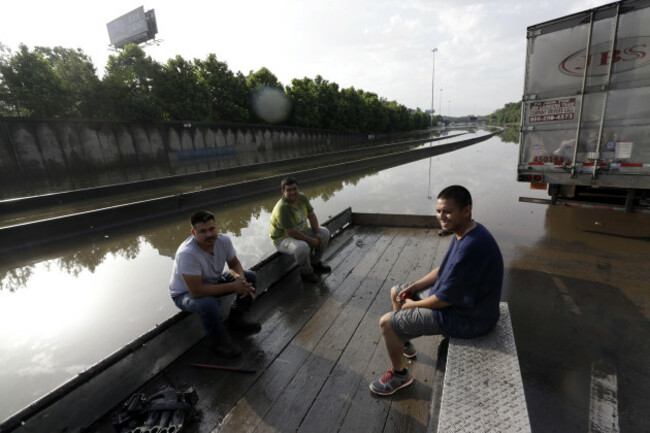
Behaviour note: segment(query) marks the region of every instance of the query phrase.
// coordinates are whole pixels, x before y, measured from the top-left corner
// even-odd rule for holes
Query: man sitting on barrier
[[[273,244],[279,252],[293,255],[300,268],[301,275],[305,280],[316,283],[319,279],[316,273],[329,273],[332,269],[321,262],[321,257],[329,242],[330,232],[324,227],[320,227],[317,216],[307,197],[299,191],[297,179],[288,176],[280,183],[283,196],[276,204],[271,215],[270,237]]]
[[[390,293],[393,311],[381,317],[379,324],[392,367],[383,377],[370,384],[370,391],[380,395],[388,395],[411,384],[413,379],[407,367],[405,357],[414,358],[417,352],[410,339],[425,335],[443,335],[461,338],[471,338],[485,334],[495,326],[499,318],[499,305],[503,275],[503,262],[499,247],[489,231],[482,225],[472,220],[472,200],[469,191],[461,186],[454,185],[446,188],[438,195],[436,205],[437,217],[443,230],[452,232],[454,236],[440,266],[413,284],[402,284],[392,287]]]
[[[205,211],[200,211],[191,216],[191,235],[181,244],[176,252],[170,283],[170,293],[174,302],[179,309],[199,315],[206,333],[218,354],[229,357],[241,355],[241,348],[233,340],[224,327],[219,296],[236,293],[229,312],[228,324],[231,329],[252,332],[259,331],[261,327],[260,323],[246,320],[243,316],[249,309],[254,300],[257,283],[257,277],[254,272],[243,269],[229,236],[218,233],[214,215]],[[223,272],[226,262],[230,271]]]

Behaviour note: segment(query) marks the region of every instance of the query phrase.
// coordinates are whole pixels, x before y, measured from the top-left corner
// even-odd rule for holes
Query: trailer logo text
[[[568,75],[583,76],[586,62],[589,76],[598,76],[607,75],[611,61],[614,63],[613,73],[622,72],[637,68],[644,66],[650,62],[650,37],[644,36],[642,37],[632,37],[619,39],[613,54],[610,50],[611,46],[611,41],[597,44],[592,46],[588,58],[586,58],[586,49],[584,49],[572,54],[561,62],[559,66],[560,71]]]
[[[568,121],[574,119],[576,104],[576,98],[563,98],[561,99],[557,99],[530,103],[528,113],[529,117],[528,119],[529,123],[547,122],[556,121]]]

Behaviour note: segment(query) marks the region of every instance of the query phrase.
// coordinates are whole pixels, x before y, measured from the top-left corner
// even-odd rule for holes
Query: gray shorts
[[[417,307],[392,312],[390,316],[390,324],[392,329],[403,342],[424,335],[438,335],[442,334],[442,330],[438,324],[434,310],[427,308],[421,308]],[[414,295],[414,300],[420,300],[428,297],[428,289],[417,291]],[[400,284],[400,292],[406,288],[409,284]]]

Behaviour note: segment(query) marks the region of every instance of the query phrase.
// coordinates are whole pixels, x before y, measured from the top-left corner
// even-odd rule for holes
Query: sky
[[[92,1],[84,0],[12,1],[4,0],[0,17],[0,43],[15,51],[21,42],[31,48],[37,46],[79,48],[91,57],[101,78],[111,50],[106,23],[141,6],[147,11],[154,8],[157,20],[159,43],[145,47],[145,52],[161,64],[178,55],[186,59],[204,59],[212,52],[233,71],[246,74],[266,66],[286,86],[295,78],[319,76],[344,88],[352,87],[373,93],[411,108],[432,109],[443,115],[488,114],[510,102],[520,101],[523,89],[527,27],[569,14],[610,3],[602,0],[490,0],[482,1],[460,0],[443,1],[435,0],[218,0],[206,1],[128,0]]]

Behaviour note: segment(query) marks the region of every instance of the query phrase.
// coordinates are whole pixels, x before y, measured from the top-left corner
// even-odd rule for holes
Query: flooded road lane
[[[381,171],[365,173],[304,188],[322,221],[349,206],[356,212],[432,214],[438,191],[449,184],[464,184],[474,196],[473,217],[491,230],[502,249],[506,267],[503,299],[509,302],[533,432],[588,431],[593,373],[605,369],[616,374],[620,432],[650,431],[650,414],[648,410],[650,350],[648,338],[650,334],[650,216],[591,209],[576,209],[518,202],[520,196],[547,198],[546,192],[528,190],[528,185],[516,182],[517,145],[496,137],[465,149]],[[166,293],[174,250],[189,233],[188,216],[181,215],[69,242],[54,251],[32,254],[0,269],[0,420],[6,417],[177,312]],[[270,211],[279,197],[279,193],[209,210],[215,211],[220,230],[231,235],[243,266],[250,266],[273,249],[268,238]]]

